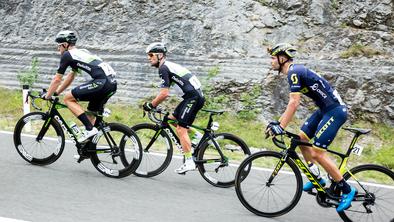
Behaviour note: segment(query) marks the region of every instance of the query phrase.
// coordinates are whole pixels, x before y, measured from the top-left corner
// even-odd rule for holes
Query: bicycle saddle
[[[347,130],[354,133],[364,134],[368,134],[371,130],[372,129],[367,129],[355,128],[347,127],[343,127],[344,130]]]

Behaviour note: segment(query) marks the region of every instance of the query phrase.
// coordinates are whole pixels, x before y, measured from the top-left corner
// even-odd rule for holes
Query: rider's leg
[[[71,92],[70,90],[69,92],[67,92],[64,98],[64,101],[67,106],[74,115],[82,122],[86,129],[86,130],[90,130],[94,127],[93,126],[85,112],[74,97]]]
[[[338,207],[337,206],[337,211],[340,212],[348,208],[353,200],[356,190],[355,188],[350,186],[343,178],[340,171],[337,167],[335,163],[327,156],[326,150],[336,136],[337,132],[347,119],[347,110],[345,106],[339,106],[325,113],[316,131],[313,146],[315,148],[312,153],[312,158],[318,162],[330,175],[333,179],[338,187],[342,192],[340,203]]]
[[[204,103],[204,98],[197,96],[192,96],[187,98],[178,105],[174,112],[174,115],[178,121],[177,132],[184,152],[185,158],[185,164],[178,169],[176,169],[176,173],[183,173],[189,170],[195,169],[195,165],[194,161],[192,157],[191,148],[191,142],[188,133],[188,128],[193,122],[195,118],[197,113],[202,107]]]
[[[191,158],[191,142],[188,133],[188,129],[179,125],[178,125],[176,129],[176,131],[180,140],[181,145],[184,153],[186,158],[187,153],[189,157],[189,154]]]

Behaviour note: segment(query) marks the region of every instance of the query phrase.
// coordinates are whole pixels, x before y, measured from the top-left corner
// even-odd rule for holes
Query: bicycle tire
[[[132,128],[136,133],[140,139],[141,143],[143,147],[143,153],[140,165],[134,174],[141,177],[151,177],[156,176],[162,173],[169,165],[171,161],[173,153],[173,148],[171,139],[165,131],[161,131],[159,136],[149,149],[150,150],[145,150],[146,147],[152,139],[156,132],[160,129],[158,125],[147,123],[144,123],[133,126]]]
[[[236,194],[242,205],[254,214],[265,217],[275,217],[287,213],[295,207],[299,201],[302,194],[302,177],[300,172],[293,160],[288,158],[274,179],[270,184],[267,184],[269,178],[279,162],[283,155],[280,153],[272,151],[261,151],[251,155],[243,161],[237,171],[235,185]],[[275,204],[280,204],[283,203],[283,206],[273,209]],[[276,198],[273,196],[270,202],[271,195],[282,195]],[[293,196],[291,193],[294,191],[289,191],[289,188],[295,191]],[[284,191],[277,191],[282,188]]]
[[[218,187],[227,188],[235,185],[235,176],[237,169],[239,165],[245,158],[251,154],[250,150],[244,141],[238,137],[232,134],[226,133],[222,133],[214,135],[214,140],[218,142],[224,155],[228,158],[226,166],[220,166],[221,162],[217,161],[209,161],[214,159],[222,161],[220,155],[214,145],[212,141],[208,140],[204,141],[199,150],[197,156],[196,161],[198,169],[202,177],[209,183],[214,186]],[[234,155],[234,151],[235,152],[239,153]]]
[[[49,135],[44,137],[40,142],[35,139],[42,128],[47,118],[47,114],[42,112],[32,112],[27,114],[20,118],[16,125],[14,130],[14,134],[13,138],[15,147],[18,153],[23,159],[32,164],[37,165],[48,165],[56,161],[61,155],[64,149],[65,143],[65,138],[64,133],[60,124],[53,119],[50,121],[50,125],[45,135]]]
[[[345,221],[393,221],[394,217],[394,172],[389,169],[379,165],[371,164],[365,164],[353,168],[343,176],[345,180],[347,180],[350,185],[357,188],[356,198],[368,197],[373,197],[376,199],[372,202],[365,200],[363,202],[355,200],[352,203],[351,207],[344,211],[337,214]],[[371,208],[372,213],[367,213],[364,203]],[[359,183],[351,179],[353,174]],[[367,195],[366,190],[373,195]],[[359,185],[363,185],[363,188]]]
[[[104,128],[106,135],[100,129],[98,134],[93,137],[91,149],[94,149],[91,153],[91,161],[95,168],[101,173],[106,176],[114,178],[122,178],[131,175],[137,169],[142,157],[142,146],[136,133],[127,126],[119,123],[108,123]],[[110,147],[106,138],[106,136],[112,138],[116,145],[114,150],[109,150],[108,147]]]

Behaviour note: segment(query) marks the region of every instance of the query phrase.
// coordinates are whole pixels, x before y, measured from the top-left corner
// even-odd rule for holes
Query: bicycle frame
[[[82,148],[86,143],[82,143],[78,142],[75,134],[71,128],[68,125],[65,120],[59,112],[58,109],[68,108],[66,105],[59,102],[59,98],[55,98],[51,103],[51,105],[46,113],[48,114],[47,118],[36,139],[37,140],[41,140],[49,128],[50,122],[53,118],[59,123],[61,127],[68,135],[72,141],[76,146],[78,150]],[[111,135],[107,134],[108,130],[107,130],[103,121],[102,116],[96,115],[97,116],[95,125],[102,129],[102,134],[103,134],[110,147],[109,149],[107,148],[101,149],[97,149],[97,146],[93,151],[100,152],[104,152],[112,149],[117,146],[114,140]],[[94,136],[91,141],[97,145],[97,141],[94,141]],[[39,109],[37,106],[33,105],[34,107]],[[33,96],[32,96],[34,98],[38,98]],[[101,131],[99,131],[99,135],[100,133]]]
[[[76,136],[64,119],[58,111],[58,109],[67,108],[67,106],[58,102],[59,98],[55,98],[55,99],[51,105],[48,112],[47,111],[48,117],[45,121],[44,124],[37,137],[37,140],[41,140],[47,131],[49,127],[50,123],[53,117],[58,123],[59,123],[62,128],[68,135],[75,145],[80,146],[80,143],[77,141]]]
[[[159,136],[163,129],[167,133],[177,148],[183,155],[183,150],[179,138],[170,125],[174,125],[178,123],[178,120],[168,119],[169,113],[165,113],[163,120],[157,119],[159,118],[148,116],[152,121],[157,123],[160,129],[157,131],[153,137],[144,150],[144,151],[148,151],[152,145]],[[211,140],[214,144],[214,145],[221,157],[221,159],[226,159],[222,151],[218,148],[219,144],[214,140],[214,131],[210,127],[213,121],[212,112],[209,117],[209,122],[208,120],[207,128],[199,127],[201,126],[191,125],[190,127],[200,130],[204,131],[202,138],[196,146],[192,154],[195,157],[196,157],[201,146],[206,141]],[[195,163],[204,163],[209,162],[220,161],[218,159],[206,160],[198,160],[195,158]]]
[[[286,147],[284,142],[274,137],[273,140],[274,144],[279,147],[285,149],[285,150],[281,152],[283,156],[276,166],[274,171],[270,177],[268,183],[271,183],[274,178],[278,173],[281,168],[284,164],[287,158],[291,158],[294,162],[302,171],[306,176],[311,183],[313,184],[317,191],[325,194],[331,199],[335,200],[339,200],[340,197],[334,196],[326,191],[320,184],[318,180],[315,175],[311,172],[305,163],[301,160],[299,156],[295,150],[299,145],[309,146],[313,146],[309,142],[301,141],[299,136],[295,134],[289,132],[285,132],[287,137],[291,138],[290,146]],[[345,154],[341,153],[331,150],[326,150],[329,152],[340,157],[341,161],[338,168],[342,175],[346,172],[350,172],[346,168],[348,159],[350,155],[353,150],[356,143],[361,134],[356,132],[350,144],[346,153]]]

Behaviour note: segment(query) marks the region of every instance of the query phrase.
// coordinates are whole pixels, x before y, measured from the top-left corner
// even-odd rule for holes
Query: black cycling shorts
[[[179,125],[185,128],[190,128],[188,127],[192,125],[198,112],[203,106],[205,102],[205,100],[203,96],[196,94],[192,95],[186,95],[184,96],[184,100],[177,106],[173,113],[173,115],[177,120]]]
[[[77,101],[89,101],[87,109],[90,111],[96,111],[102,112],[105,104],[112,95],[116,92],[117,86],[115,79],[94,79],[75,88],[71,92],[74,97]]]

